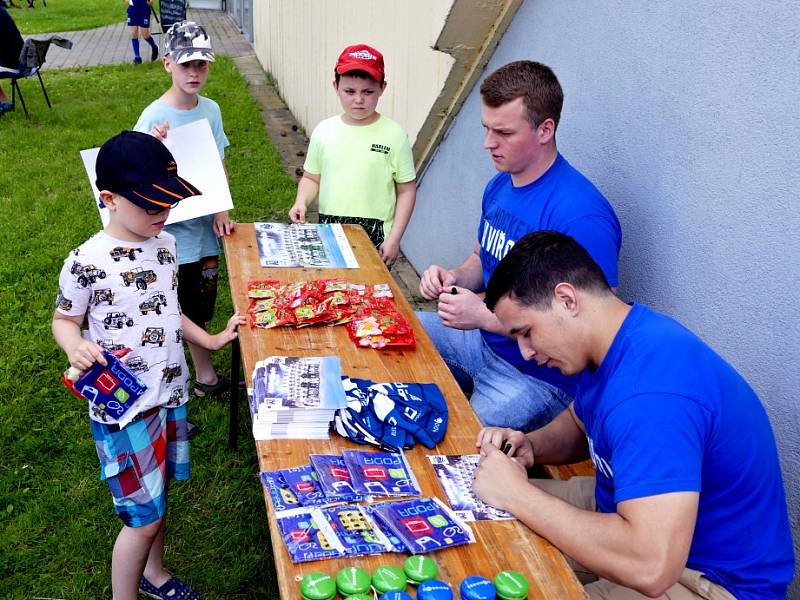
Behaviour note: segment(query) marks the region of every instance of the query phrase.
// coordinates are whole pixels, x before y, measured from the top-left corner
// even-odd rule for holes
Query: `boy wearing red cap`
[[[201,598],[191,587],[168,573],[162,566],[168,479],[186,480],[189,476],[189,452],[187,428],[188,373],[181,340],[185,339],[212,351],[219,349],[237,337],[236,328],[245,320],[235,313],[223,331],[212,336],[181,313],[177,293],[176,239],[163,229],[172,206],[202,192],[179,176],[173,156],[160,140],[145,133],[125,131],[105,142],[95,160],[100,202],[109,210],[109,225],[68,254],[60,275],[58,300],[52,323],[53,335],[75,369],[87,370],[96,362],[107,365],[101,350],[132,349],[122,360],[148,388],[119,421],[90,403],[89,417],[103,478],[111,489],[115,510],[124,523],[115,543],[112,556],[112,587],[115,600],[136,599],[139,590],[155,598]]]
[[[308,204],[319,195],[319,219],[321,223],[350,223],[362,225],[377,248],[385,264],[390,268],[397,259],[401,240],[413,211],[416,195],[416,174],[408,137],[399,125],[376,111],[377,104],[386,87],[383,56],[371,46],[360,44],[345,48],[337,61],[333,86],[344,112],[321,122],[312,134],[295,202],[288,215],[293,223],[304,223]]]

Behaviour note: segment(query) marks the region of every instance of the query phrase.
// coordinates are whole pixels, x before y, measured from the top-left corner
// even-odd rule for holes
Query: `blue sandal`
[[[195,381],[192,392],[195,396],[202,397],[214,397],[219,396],[227,392],[230,387],[230,381],[225,375],[218,375],[216,384],[207,384]]]
[[[186,583],[173,576],[159,588],[156,587],[142,575],[139,585],[139,592],[151,598],[158,600],[203,600],[199,593]]]

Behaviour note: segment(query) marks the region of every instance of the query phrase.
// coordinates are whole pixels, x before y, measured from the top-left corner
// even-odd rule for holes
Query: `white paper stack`
[[[292,357],[272,356],[256,363],[252,378],[254,386],[249,391],[250,409],[253,422],[253,435],[256,440],[277,439],[327,439],[335,412],[347,404],[341,380],[341,370],[339,357]]]

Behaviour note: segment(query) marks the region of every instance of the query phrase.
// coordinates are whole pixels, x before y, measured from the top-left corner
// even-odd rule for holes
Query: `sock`
[[[140,46],[139,39],[137,38],[135,39],[131,39],[131,43],[133,50],[135,59],[136,58],[140,58]]]
[[[145,39],[151,48],[151,61],[155,61],[158,56],[158,47],[151,36]]]

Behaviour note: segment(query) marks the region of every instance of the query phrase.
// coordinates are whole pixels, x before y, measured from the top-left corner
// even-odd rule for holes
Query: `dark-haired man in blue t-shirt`
[[[551,365],[567,375],[580,374],[575,403],[545,427],[527,434],[497,427],[482,430],[476,440],[483,456],[472,489],[487,503],[510,512],[600,579],[585,586],[590,598],[633,598],[784,599],[794,566],[791,532],[776,445],[766,412],[748,383],[703,341],[674,320],[638,304],[627,305],[613,294],[601,269],[574,239],[556,232],[536,232],[521,239],[497,267],[487,287],[486,302],[528,360]],[[596,468],[596,479],[575,477],[568,481],[528,480],[526,468],[536,464],[564,464],[591,456]]]
[[[570,234],[584,244],[603,269],[612,286],[617,286],[617,261],[621,243],[621,228],[613,209],[600,192],[557,151],[555,136],[564,97],[556,75],[546,66],[529,60],[507,64],[488,76],[481,86],[482,122],[486,132],[484,144],[499,172],[485,188],[475,250],[461,265],[451,270],[432,264],[421,276],[420,291],[425,298],[439,300],[438,313],[416,313],[464,391],[471,394],[470,404],[485,425],[506,426],[528,431],[545,424],[567,407],[575,391],[575,378],[565,377],[555,369],[528,363],[521,357],[515,343],[503,335],[496,319],[476,293],[483,291],[496,266],[518,239],[530,232],[546,229]]]

